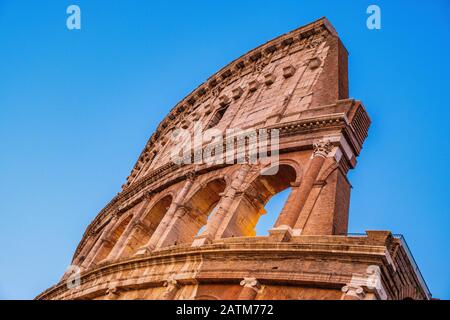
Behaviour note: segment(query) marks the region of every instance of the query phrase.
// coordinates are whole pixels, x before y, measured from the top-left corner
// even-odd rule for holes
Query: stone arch
[[[176,239],[173,244],[191,243],[200,230],[207,222],[209,216],[221,198],[221,194],[225,191],[227,184],[225,178],[223,177],[216,177],[207,180],[194,190],[193,191],[184,203],[179,212],[180,216],[180,222],[172,232],[174,233],[174,239]]]
[[[339,163],[337,162],[333,162],[333,163],[327,166],[319,175],[317,179],[317,181],[322,182],[326,182],[333,172],[339,168]]]
[[[223,170],[219,171],[216,170],[199,177],[196,181],[192,189],[185,198],[188,199],[192,198],[197,192],[206,187],[209,183],[220,179],[224,181],[225,185],[225,186],[229,186],[231,181],[231,178],[228,172],[224,172]]]
[[[298,183],[299,183],[301,179],[303,174],[302,167],[299,162],[293,159],[280,159],[278,162],[279,166],[288,166],[292,168],[295,172],[296,178],[295,182]],[[265,169],[266,170],[270,169],[270,163],[267,167],[263,168],[263,173]]]
[[[303,173],[302,166],[296,160],[292,159],[280,159],[278,162],[278,167],[285,166],[291,167],[294,170],[296,178],[295,183],[300,183]],[[246,182],[243,185],[242,189],[244,190],[249,187],[249,186],[253,181],[259,177],[265,172],[270,171],[274,168],[273,164],[269,164],[267,165],[262,167],[257,170],[252,170],[252,174],[251,174],[246,178]]]
[[[138,218],[136,223],[132,227],[132,229],[126,240],[123,248],[120,253],[120,258],[124,258],[132,256],[142,247],[148,242],[165,215],[173,200],[173,196],[172,193],[164,193],[152,201]]]
[[[256,226],[261,216],[266,214],[264,207],[273,196],[291,187],[291,184],[297,182],[299,166],[294,167],[291,163],[286,162],[279,165],[278,173],[274,175],[262,175],[260,171],[255,175],[249,177],[248,181],[243,187],[238,199],[239,203],[233,216],[221,232],[221,238],[236,237],[251,237],[256,235]]]
[[[108,235],[105,241],[96,254],[93,263],[98,263],[106,259],[122,235],[130,222],[133,216],[132,214],[122,216],[117,222],[111,231]]]

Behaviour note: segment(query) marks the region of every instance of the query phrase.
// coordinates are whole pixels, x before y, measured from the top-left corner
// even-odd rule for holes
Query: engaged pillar
[[[243,286],[243,287],[239,295],[238,300],[255,300],[256,297],[260,290],[260,285],[257,279],[255,278],[243,278],[245,279],[241,281],[240,285]]]

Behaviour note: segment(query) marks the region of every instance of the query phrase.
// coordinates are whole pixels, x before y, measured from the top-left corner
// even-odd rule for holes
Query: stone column
[[[332,144],[328,141],[321,141],[314,144],[314,153],[309,166],[302,179],[299,186],[294,188],[293,190],[275,225],[275,230],[286,229],[292,231],[296,223],[317,178],[325,160],[328,155],[332,150]]]
[[[150,252],[156,248],[158,243],[167,231],[175,216],[176,211],[184,202],[185,198],[187,194],[190,190],[194,182],[196,176],[194,172],[189,172],[186,176],[187,178],[182,188],[170,206],[168,210],[156,229],[148,243],[143,248],[139,249],[136,255],[142,255]]]
[[[162,296],[162,300],[174,300],[175,297],[180,287],[179,283],[178,282],[174,277],[175,276],[170,276],[164,283],[164,287],[166,287],[166,288]]]
[[[247,175],[251,168],[251,166],[247,164],[242,164],[239,169],[233,177],[232,181],[229,186],[224,192],[219,202],[216,210],[213,215],[209,220],[203,233],[194,239],[193,246],[200,246],[204,244],[212,242],[216,238],[217,232],[227,214],[230,214],[230,209],[234,201],[239,190],[246,179]]]
[[[118,300],[120,298],[120,294],[118,288],[116,286],[112,286],[108,288],[106,292],[106,299],[109,300]]]
[[[173,245],[179,244],[184,237],[188,234],[191,234],[190,230],[185,229],[191,224],[185,222],[188,221],[195,221],[195,219],[192,215],[192,209],[184,205],[180,205],[177,209],[171,222],[162,236],[156,244],[156,248],[161,248]]]
[[[139,209],[135,210],[137,211],[116,244],[108,256],[106,260],[112,261],[119,258],[131,235],[146,209],[150,202],[153,194],[147,194]]]
[[[383,286],[381,276],[382,278],[381,270],[378,265],[371,265],[367,267],[366,272],[361,274],[357,273],[353,274],[350,282],[345,285],[341,290],[346,294],[341,298],[344,300],[387,300],[388,296]],[[390,258],[386,257],[388,260]]]
[[[240,285],[243,286],[243,287],[238,297],[238,300],[255,300],[256,297],[260,289],[260,285],[257,279],[255,278],[243,278],[245,279],[241,281]]]
[[[361,286],[347,285],[342,288],[342,292],[344,293],[341,299],[342,300],[364,300],[366,294],[364,290]]]
[[[298,200],[299,196],[299,192],[300,182],[293,182],[290,184],[291,190],[291,191],[285,204],[275,225],[276,226],[278,226],[278,221],[280,221],[290,214],[294,209],[295,208],[295,204]]]
[[[89,253],[84,261],[81,266],[82,270],[87,268],[91,265],[98,253],[102,248],[104,244],[110,241],[109,239],[111,231],[115,226],[118,220],[118,215],[114,214],[112,218],[107,225],[104,230],[103,230],[101,235]]]

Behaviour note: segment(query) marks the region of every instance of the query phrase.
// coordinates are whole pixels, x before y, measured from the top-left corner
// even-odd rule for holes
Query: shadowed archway
[[[129,236],[121,253],[120,254],[120,258],[123,258],[132,256],[142,247],[148,242],[163,218],[172,202],[172,197],[173,196],[169,195],[162,198],[147,211],[136,225],[134,226],[132,231]]]
[[[176,232],[177,238],[175,244],[191,243],[195,237],[207,222],[209,217],[215,208],[221,198],[221,195],[224,191],[226,187],[226,181],[222,178],[218,178],[207,183],[198,190],[195,193],[184,205],[185,213],[181,218],[181,222],[178,224]]]
[[[233,237],[251,237],[256,235],[256,227],[262,215],[266,214],[265,206],[273,196],[289,188],[293,182],[295,182],[297,178],[296,170],[292,166],[283,164],[279,166],[278,172],[274,175],[260,175],[252,181],[240,197],[240,202],[235,214],[226,227],[222,234],[222,238]],[[274,223],[277,217],[274,217],[273,223]]]

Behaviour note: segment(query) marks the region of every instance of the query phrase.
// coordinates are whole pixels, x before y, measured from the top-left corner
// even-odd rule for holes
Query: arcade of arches
[[[88,227],[74,255],[72,263],[80,272],[67,271],[60,282],[37,297],[43,299],[317,299],[367,300],[372,299],[430,299],[431,295],[403,240],[386,231],[368,231],[362,236],[347,236],[351,185],[347,177],[348,171],[355,168],[371,123],[370,119],[362,103],[349,97],[347,52],[336,31],[325,17],[267,42],[235,60],[217,72],[176,105],[158,127],[143,149],[123,186],[122,191],[105,206]],[[278,171],[273,171],[273,166],[261,163],[227,164],[192,163],[178,164],[170,161],[170,153],[178,144],[171,138],[175,129],[181,128],[193,133],[198,122],[220,131],[240,129],[261,132],[277,132],[278,141],[270,141],[271,153],[279,155]],[[258,236],[256,231],[271,199],[288,190],[289,194],[278,215],[267,213],[273,218],[266,236]],[[67,284],[74,275],[81,277],[79,286],[70,288]],[[199,148],[206,152],[207,145],[200,144]],[[194,159],[201,158],[193,149]]]
[[[250,164],[228,170],[226,178],[214,178],[198,184],[199,188],[187,191],[186,199],[176,202],[171,194],[166,196],[154,195],[157,201],[145,199],[129,211],[129,215],[117,220],[110,229],[106,228],[101,238],[96,242],[102,245],[96,250],[97,254],[88,262],[96,264],[106,261],[111,261],[132,257],[142,248],[148,245],[157,229],[161,228],[157,247],[162,248],[175,245],[192,244],[197,239],[209,238],[207,240],[236,237],[254,237],[256,233],[255,228],[261,216],[266,213],[264,207],[273,196],[291,187],[297,180],[297,170],[290,165],[282,164],[275,175],[264,175],[263,171],[251,170]],[[164,218],[171,218],[168,224],[160,224]],[[190,183],[188,178],[185,183],[180,183],[181,188]],[[90,266],[84,263],[85,269]],[[197,177],[199,181],[203,177]]]

